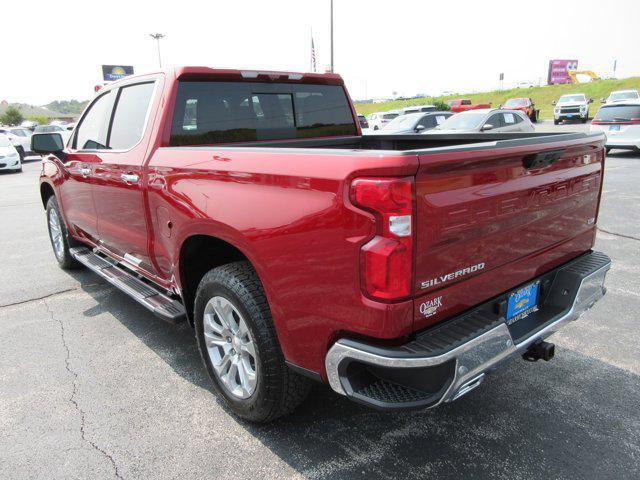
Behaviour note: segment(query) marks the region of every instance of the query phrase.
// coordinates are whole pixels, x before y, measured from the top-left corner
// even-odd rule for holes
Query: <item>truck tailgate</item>
[[[418,154],[420,165],[415,181],[417,221],[416,226],[414,329],[421,329],[508,290],[590,249],[593,243],[601,188],[604,156],[602,136],[575,136],[551,137],[444,148]]]

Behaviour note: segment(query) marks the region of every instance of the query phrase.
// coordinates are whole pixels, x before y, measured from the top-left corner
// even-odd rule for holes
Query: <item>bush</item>
[[[448,111],[450,110],[450,106],[446,103],[441,101],[436,101],[433,103],[436,108],[437,111]]]
[[[0,123],[11,126],[20,125],[24,119],[23,115],[21,113],[17,108],[13,107],[8,107],[6,111],[0,117]]]
[[[48,125],[51,119],[45,116],[39,115],[32,115],[27,117],[27,120],[34,122],[40,125]]]

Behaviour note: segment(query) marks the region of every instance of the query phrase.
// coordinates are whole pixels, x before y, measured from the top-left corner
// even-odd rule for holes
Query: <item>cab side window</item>
[[[107,138],[110,120],[114,102],[116,96],[115,91],[109,91],[95,100],[77,128],[75,138],[73,143],[73,147],[79,150],[84,150],[107,149]]]
[[[134,146],[141,140],[154,88],[154,82],[138,84],[122,87],[117,102],[111,130],[108,141],[108,148],[119,150],[128,149]]]

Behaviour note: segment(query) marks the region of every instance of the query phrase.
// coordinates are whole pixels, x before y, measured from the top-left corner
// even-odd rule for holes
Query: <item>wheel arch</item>
[[[206,273],[216,267],[238,261],[247,261],[261,277],[254,264],[250,259],[240,248],[226,240],[207,234],[194,234],[184,239],[180,247],[178,267],[182,296],[189,321],[193,326],[193,313],[195,296],[199,283]]]
[[[40,193],[43,206],[46,210],[47,203],[50,197],[55,196],[55,191],[52,185],[47,182],[42,182],[40,185]]]

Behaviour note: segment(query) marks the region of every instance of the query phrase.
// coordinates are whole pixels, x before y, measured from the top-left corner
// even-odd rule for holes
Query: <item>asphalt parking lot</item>
[[[497,372],[477,390],[458,401],[433,410],[384,415],[355,405],[318,384],[306,402],[291,416],[266,426],[253,426],[231,416],[216,399],[200,361],[190,327],[167,325],[88,271],[66,272],[58,269],[50,247],[37,186],[40,162],[25,163],[23,174],[0,174],[0,381],[0,478],[265,478],[581,478],[638,478],[640,463],[640,332],[638,322],[640,295],[640,155],[613,151],[607,160],[597,246],[615,261],[608,277],[608,294],[588,314],[552,338],[557,345],[556,358],[548,363],[515,362]],[[580,124],[559,127],[568,130],[582,129]]]

